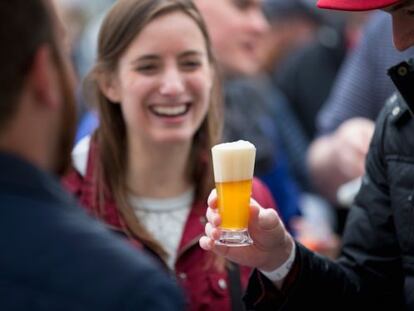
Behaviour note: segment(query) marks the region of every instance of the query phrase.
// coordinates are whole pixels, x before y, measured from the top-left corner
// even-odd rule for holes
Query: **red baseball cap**
[[[320,8],[337,10],[352,11],[365,11],[369,10],[385,8],[385,7],[393,5],[403,1],[404,0],[318,0],[316,5]]]

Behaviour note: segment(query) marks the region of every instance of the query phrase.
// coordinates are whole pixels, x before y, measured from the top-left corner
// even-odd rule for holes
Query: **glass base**
[[[236,230],[221,229],[221,234],[219,239],[215,241],[216,246],[217,245],[222,245],[230,247],[237,247],[248,246],[253,244],[253,241],[250,236],[247,230],[248,229]]]

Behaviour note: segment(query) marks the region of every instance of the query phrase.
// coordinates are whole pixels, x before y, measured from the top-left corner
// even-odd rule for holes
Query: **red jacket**
[[[212,253],[206,252],[199,247],[198,240],[204,233],[204,227],[206,222],[205,213],[207,207],[206,202],[194,202],[186,223],[181,240],[175,266],[175,272],[179,282],[183,287],[187,295],[189,306],[188,310],[217,310],[224,311],[231,310],[231,303],[229,287],[230,282],[226,270],[219,272],[212,262],[214,258]],[[91,213],[100,217],[109,225],[110,229],[120,232],[123,232],[125,225],[120,215],[112,198],[108,195],[103,211],[97,211],[93,210],[94,188],[92,187],[93,183],[93,170],[94,152],[90,152],[85,177],[74,169],[65,177],[64,183],[68,190],[78,197],[82,205],[88,209]],[[252,196],[263,206],[269,208],[275,208],[275,203],[268,189],[258,180],[254,178],[253,185],[253,192]],[[251,269],[247,267],[240,267],[240,277],[243,291],[246,288]],[[140,248],[144,247],[140,241],[134,239],[133,244]]]

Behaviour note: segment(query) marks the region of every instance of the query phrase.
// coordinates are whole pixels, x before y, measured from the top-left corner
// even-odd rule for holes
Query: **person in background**
[[[261,43],[263,70],[271,73],[279,66],[281,62],[293,52],[302,48],[316,39],[319,28],[323,21],[322,16],[318,15],[316,11],[307,0],[264,0],[263,5],[264,13],[269,23],[269,29],[266,33]]]
[[[204,252],[198,245],[198,239],[204,232],[206,202],[209,191],[215,184],[212,176],[211,147],[220,141],[222,122],[221,94],[218,81],[218,74],[206,27],[196,7],[189,0],[118,0],[112,7],[102,23],[99,35],[97,61],[89,76],[88,85],[94,96],[100,123],[95,133],[80,142],[73,151],[74,167],[64,181],[69,190],[77,196],[86,209],[106,223],[108,227],[128,239],[133,245],[148,252],[169,270],[174,272],[186,293],[188,310],[239,310],[241,305],[241,292],[245,287],[251,269],[226,262],[222,257]],[[264,185],[256,179],[253,184],[253,196],[266,207],[276,208],[271,195]]]
[[[310,206],[311,199],[303,193],[297,184],[289,169],[290,158],[286,156],[285,142],[281,137],[288,137],[284,133],[288,132],[292,141],[290,146],[295,145],[295,149],[301,154],[301,162],[305,166],[306,152],[302,147],[304,138],[300,126],[292,115],[282,94],[273,88],[266,76],[261,74],[261,43],[270,29],[266,23],[262,8],[270,3],[256,0],[242,1],[223,0],[220,7],[213,2],[206,0],[195,0],[196,4],[205,18],[212,38],[213,49],[217,56],[221,71],[224,77],[225,118],[223,134],[223,141],[229,141],[243,139],[253,142],[257,148],[255,168],[255,175],[267,184],[277,204],[278,211],[288,230],[302,239],[311,240],[320,252],[332,254],[336,253],[337,241],[332,231],[332,222],[330,216],[319,209],[312,216],[312,221],[317,220],[318,230],[302,216],[302,209],[305,205]],[[306,215],[310,215],[310,211],[316,211],[313,199],[312,206],[306,211]],[[304,166],[302,176],[306,180],[306,170]],[[312,234],[316,231],[323,231],[324,235]]]
[[[7,310],[157,310],[183,310],[183,297],[172,279],[146,256],[118,238],[85,213],[61,186],[58,177],[68,168],[76,122],[73,75],[64,45],[65,31],[52,2],[45,0],[0,1],[0,43],[2,47],[0,54],[1,69],[0,75],[0,203],[2,214],[0,221],[2,255],[0,259],[1,286],[0,291],[0,310]]]
[[[257,74],[260,69],[260,52],[258,48],[258,44],[268,29],[268,24],[263,14],[262,7],[262,0],[227,0],[221,1],[220,5],[208,0],[195,0],[194,2],[200,11],[207,24],[208,30],[211,37],[213,50],[217,60],[221,74],[226,79]]]
[[[272,81],[281,91],[286,97],[300,123],[304,129],[308,142],[314,139],[316,130],[315,127],[317,115],[330,93],[332,86],[346,56],[358,43],[360,39],[361,30],[368,16],[366,12],[354,12],[344,16],[338,21],[333,22],[326,16],[322,15],[320,25],[316,32],[314,40],[305,45],[300,49],[294,51],[277,66],[274,69],[271,75]]]
[[[308,155],[308,164],[310,173],[318,191],[336,205],[350,204],[359,186],[359,181],[355,190],[338,202],[338,190],[342,185],[362,176],[364,172],[365,159],[374,128],[374,122],[386,101],[394,91],[392,81],[385,75],[388,67],[414,55],[414,48],[411,47],[404,51],[397,51],[392,44],[392,26],[391,21],[385,12],[379,11],[372,16],[363,30],[359,44],[351,51],[345,60],[332,87],[332,90],[317,118],[316,125],[318,137],[311,144]]]
[[[333,19],[328,13],[320,14],[321,23],[315,35],[316,39],[308,44],[290,54],[279,66],[275,67],[271,77],[273,82],[287,98],[287,102],[305,135],[304,153],[300,153],[293,147],[297,144],[295,140],[290,139],[290,132],[281,132],[288,137],[281,137],[285,142],[294,176],[299,176],[298,180],[301,187],[305,189],[312,201],[322,202],[325,204],[319,204],[325,212],[331,214],[331,218],[335,219],[334,226],[336,233],[342,234],[346,210],[337,208],[334,202],[328,200],[320,193],[315,181],[320,177],[309,174],[312,173],[307,166],[307,155],[309,147],[316,134],[316,119],[330,92],[338,73],[347,54],[351,52],[360,39],[361,30],[367,18],[367,12],[355,12],[351,14],[342,14],[340,19]],[[306,181],[301,175],[304,170],[308,173]]]
[[[262,60],[261,43],[269,29],[269,26],[262,11],[263,0],[249,0],[245,1],[233,0],[223,0],[218,7],[214,1],[204,0],[194,0],[196,4],[206,21],[212,40],[212,46],[218,62],[220,71],[223,77],[223,86],[225,118],[223,132],[223,141],[231,141],[241,139],[248,140],[255,144],[257,148],[255,167],[255,176],[264,181],[271,191],[284,221],[289,229],[291,219],[300,215],[299,200],[300,191],[288,169],[288,160],[279,137],[279,121],[276,106],[283,98],[276,92],[270,88],[266,80],[255,80],[255,76],[260,73]]]
[[[270,209],[264,210],[252,199],[249,230],[255,244],[242,249],[231,249],[213,244],[219,233],[220,218],[216,210],[216,193],[212,193],[209,202],[210,207],[207,212],[208,222],[205,227],[206,235],[200,239],[200,244],[204,249],[225,255],[229,260],[259,268],[252,275],[245,298],[248,309],[269,310],[297,310],[304,307],[325,310],[375,309],[412,310],[414,306],[414,241],[412,216],[414,212],[413,197],[414,155],[414,122],[412,109],[414,105],[412,92],[413,74],[412,62],[403,62],[391,68],[389,72],[399,92],[382,110],[376,122],[376,127],[367,157],[365,171],[361,188],[350,211],[344,233],[341,257],[335,262],[314,254],[292,239],[275,212]],[[377,8],[382,9],[390,14],[393,22],[393,38],[395,47],[402,51],[414,45],[414,2],[410,0],[369,0],[363,2],[351,0],[318,0],[318,6],[323,8],[347,10],[369,10]]]

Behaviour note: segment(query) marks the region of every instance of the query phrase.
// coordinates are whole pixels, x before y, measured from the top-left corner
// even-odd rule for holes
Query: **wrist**
[[[289,233],[286,233],[283,239],[273,252],[269,253],[269,260],[258,268],[261,271],[268,272],[275,271],[285,263],[291,255],[295,247],[295,243],[293,239]]]
[[[292,240],[292,246],[289,255],[284,262],[275,269],[271,271],[265,271],[261,269],[259,269],[262,274],[264,275],[274,283],[279,284],[280,284],[280,282],[284,280],[289,273],[295,260],[296,254],[296,246],[294,242]]]

